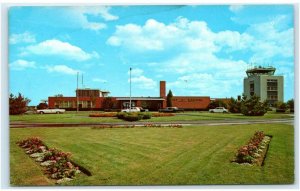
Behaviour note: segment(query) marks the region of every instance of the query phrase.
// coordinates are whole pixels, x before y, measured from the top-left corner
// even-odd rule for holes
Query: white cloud
[[[276,58],[275,68],[278,61],[284,59],[293,57],[293,28],[282,27],[286,16],[281,15],[268,22],[249,25],[248,29],[242,32],[228,30],[215,32],[210,29],[205,21],[191,21],[182,17],[177,18],[173,23],[165,24],[151,18],[142,25],[132,24],[117,26],[115,33],[107,40],[107,44],[120,47],[133,52],[143,51],[159,58],[151,62],[143,63],[148,66],[155,66],[153,70],[160,76],[168,75],[177,76],[177,80],[168,83],[170,87],[176,87],[179,93],[185,85],[190,94],[201,95],[220,96],[224,95],[235,96],[241,94],[243,90],[241,85],[247,68],[247,62],[255,61],[263,64],[272,62]],[[135,82],[142,81],[148,82],[142,71],[138,71],[139,76],[136,76]],[[244,7],[232,7],[232,10],[239,11]],[[188,86],[185,80],[189,81]],[[152,83],[150,78],[149,84]],[[237,59],[242,58],[243,60]]]
[[[107,83],[108,81],[103,79],[97,78],[93,78],[92,81],[94,82]]]
[[[145,89],[152,89],[156,88],[156,83],[153,79],[145,77],[146,76],[137,76],[135,77],[134,77],[131,79],[132,83],[136,84],[138,88]]]
[[[77,70],[76,70],[69,67],[65,65],[56,65],[54,66],[47,66],[46,68],[48,72],[53,72],[65,74],[72,75],[78,74],[76,73],[81,71]]]
[[[10,64],[10,68],[13,70],[23,70],[29,68],[36,68],[35,62],[31,61],[28,61],[20,59],[15,61],[11,63]]]
[[[32,43],[36,42],[35,36],[32,34],[28,32],[23,32],[25,33],[17,34],[11,34],[9,38],[9,42],[10,44],[25,43]]]
[[[156,83],[153,79],[145,77],[143,74],[144,72],[143,70],[138,68],[135,68],[131,70],[131,76],[132,74],[131,81],[136,87],[137,87],[141,89],[152,89],[156,87]],[[128,79],[128,83],[130,80],[131,79]],[[130,74],[128,71],[128,75]]]
[[[242,80],[230,79],[231,78],[224,80],[219,78],[215,74],[209,73],[193,73],[178,77],[177,80],[171,82],[167,82],[167,85],[168,89],[176,89],[176,95],[192,95],[196,96],[203,95],[201,96],[223,97],[224,95],[228,95],[228,97],[232,96],[234,97],[242,92],[242,89],[236,91],[237,87],[241,87]]]
[[[179,16],[176,21],[167,25],[152,19],[147,20],[145,24],[142,26],[134,24],[128,24],[121,26],[117,26],[114,34],[108,38],[107,43],[112,46],[122,46],[130,50],[139,51],[162,51],[179,47],[184,50],[190,51],[209,52],[216,52],[229,47],[233,51],[239,50],[246,47],[252,39],[250,35],[246,34],[241,34],[236,31],[223,31],[216,33],[210,30],[205,21],[190,21],[187,19]]]
[[[271,62],[274,57],[291,58],[294,54],[294,32],[293,28],[282,28],[283,23],[287,17],[281,15],[276,17],[271,21],[263,23],[255,24],[248,28],[247,33],[248,33],[256,37],[253,42],[253,46],[247,47],[255,54],[250,58],[250,62]]]
[[[239,12],[244,9],[244,6],[242,5],[231,5],[229,8],[229,10],[235,13]]]
[[[142,75],[144,71],[138,68],[135,68],[131,70],[131,75],[134,76],[141,76]],[[128,73],[129,75],[129,70]]]
[[[78,61],[84,61],[88,60],[92,58],[98,58],[99,56],[97,52],[88,53],[84,51],[79,47],[72,45],[68,42],[64,42],[54,39],[50,40],[47,40],[35,45],[27,46],[22,54],[23,55],[31,54],[40,55],[48,55],[61,56],[67,59]]]
[[[65,10],[64,14],[66,14],[66,17],[69,17],[73,19],[73,21],[79,23],[83,28],[92,30],[97,31],[101,30],[106,28],[107,26],[105,23],[101,22],[93,22],[88,19],[88,15],[91,15],[99,19],[100,18],[105,19],[103,20],[108,21],[117,20],[119,17],[110,13],[110,7],[102,6],[94,6],[92,7],[75,7],[69,8]]]

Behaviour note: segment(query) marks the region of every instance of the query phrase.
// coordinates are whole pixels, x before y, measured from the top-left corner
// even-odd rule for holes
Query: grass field
[[[81,175],[67,185],[199,185],[222,184],[289,184],[294,182],[294,129],[292,125],[280,124],[258,124],[252,125],[210,126],[186,126],[182,128],[148,128],[92,129],[87,127],[73,128],[34,128],[10,129],[10,179],[12,185],[54,185],[54,182],[46,178],[42,173],[42,168],[25,154],[23,150],[16,145],[16,141],[24,139],[30,136],[38,136],[50,147],[55,147],[66,152],[71,152],[73,160],[91,171],[92,176]],[[229,163],[238,148],[246,143],[256,130],[262,130],[266,133],[273,136],[264,166],[248,166]]]
[[[24,115],[14,115],[10,116],[10,121],[13,122],[19,121],[26,122],[42,122],[71,123],[93,123],[100,122],[98,123],[113,122],[119,122],[124,121],[113,117],[91,117],[87,116],[92,112],[78,112],[80,113],[72,112],[67,112],[64,114],[46,114],[42,115],[38,114]],[[180,113],[175,116],[167,117],[153,117],[147,120],[142,120],[148,122],[159,122],[159,121],[163,122],[168,121],[172,122],[179,121],[190,121],[211,120],[215,120],[238,119],[272,119],[279,118],[277,119],[288,118],[294,118],[289,114],[284,114],[269,112],[263,116],[245,116],[241,114],[227,114],[219,113],[197,112],[186,112],[184,113]]]

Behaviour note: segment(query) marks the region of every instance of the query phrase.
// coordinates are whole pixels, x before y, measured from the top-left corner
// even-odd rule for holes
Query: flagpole
[[[79,102],[78,98],[79,100],[78,93],[79,93],[78,90],[78,84],[79,72],[77,72],[77,83],[76,96],[76,110],[77,114],[79,109],[78,107],[78,103],[79,105],[78,101]]]

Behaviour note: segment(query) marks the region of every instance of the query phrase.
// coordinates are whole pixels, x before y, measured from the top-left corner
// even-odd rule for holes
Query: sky
[[[172,90],[174,96],[209,96],[213,98],[235,98],[243,93],[243,80],[246,75],[245,70],[255,66],[272,66],[276,68],[275,74],[284,76],[284,101],[294,98],[294,14],[292,5],[189,5],[185,6],[173,5],[142,5],[140,6],[81,6],[59,7],[17,6],[9,8],[9,85],[10,93],[16,94],[20,93],[31,100],[30,105],[36,105],[42,100],[46,100],[50,96],[61,94],[65,96],[74,96],[77,85],[77,73],[79,73],[79,88],[90,88],[110,91],[110,96],[129,96],[130,69],[131,67],[132,96],[159,96],[159,81],[166,81],[167,91]]]

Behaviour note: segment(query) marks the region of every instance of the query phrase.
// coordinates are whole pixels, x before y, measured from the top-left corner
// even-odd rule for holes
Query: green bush
[[[124,116],[124,120],[129,121],[138,121],[142,119],[142,116],[140,115],[126,115],[128,116]]]
[[[129,115],[125,112],[118,112],[116,116],[117,116],[118,119],[124,119],[125,117],[125,116]]]
[[[286,103],[278,101],[276,104],[276,112],[285,112],[288,107],[288,105]]]
[[[150,114],[152,113],[142,113],[144,112],[133,113],[119,112],[117,115],[118,118],[121,119],[128,121],[138,121],[142,119],[150,119],[152,115]]]
[[[151,119],[152,116],[151,113],[144,113],[143,115],[143,119]]]
[[[241,103],[241,113],[247,116],[262,116],[266,113],[268,109],[268,105],[266,101],[262,102],[260,102],[260,98],[258,96],[254,95],[247,99],[247,96],[243,95],[243,97]]]

